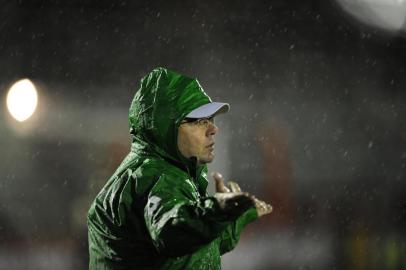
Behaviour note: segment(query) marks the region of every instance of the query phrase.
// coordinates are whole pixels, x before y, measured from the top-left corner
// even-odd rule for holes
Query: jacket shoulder
[[[179,179],[179,180],[187,178],[188,176],[186,172],[162,159],[153,157],[146,157],[140,165],[136,166],[131,166],[127,169],[130,171],[132,177],[136,178],[137,188],[137,194],[143,194],[149,190],[159,179],[163,175],[172,179]]]

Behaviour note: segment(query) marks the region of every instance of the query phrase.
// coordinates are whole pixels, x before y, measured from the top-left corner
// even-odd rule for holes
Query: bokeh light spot
[[[7,107],[10,114],[18,121],[22,122],[26,120],[32,116],[36,109],[38,101],[38,96],[36,88],[34,84],[28,79],[22,79],[13,84],[9,90],[7,97]]]

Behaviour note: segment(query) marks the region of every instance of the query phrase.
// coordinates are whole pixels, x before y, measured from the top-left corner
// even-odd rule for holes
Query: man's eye
[[[202,119],[198,121],[198,124],[202,126],[207,125],[207,119]]]

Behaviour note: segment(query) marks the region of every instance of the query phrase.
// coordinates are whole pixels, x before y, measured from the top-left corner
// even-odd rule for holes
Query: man
[[[211,197],[207,192],[207,164],[214,159],[214,138],[219,129],[214,123],[214,115],[228,111],[229,105],[225,103],[212,102],[196,80],[163,68],[157,68],[144,77],[131,105],[129,114],[130,130],[132,137],[131,151],[94,200],[88,213],[88,229],[89,235],[90,269],[221,269],[220,256],[234,248],[245,225],[261,216],[271,212],[271,206],[240,190],[236,183],[231,183],[227,188],[218,172],[214,176],[216,183],[216,193]]]

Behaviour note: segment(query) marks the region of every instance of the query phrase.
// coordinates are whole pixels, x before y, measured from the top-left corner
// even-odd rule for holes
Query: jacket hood
[[[178,128],[181,122],[185,117],[189,113],[200,106],[211,102],[210,98],[204,91],[197,80],[167,69],[160,67],[153,70],[142,79],[140,87],[136,93],[129,110],[129,118],[130,132],[132,136],[132,151],[139,153],[152,154],[156,154],[166,159],[189,166],[189,161],[180,154],[177,144]]]

